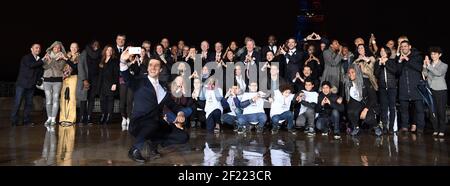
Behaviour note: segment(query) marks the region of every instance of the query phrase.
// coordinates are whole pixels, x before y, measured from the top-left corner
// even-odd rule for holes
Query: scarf
[[[354,63],[349,68],[349,69],[351,68],[355,69],[356,75],[356,79],[354,80],[357,88],[358,92],[359,95],[363,96],[363,90],[362,92],[363,86],[363,78],[361,70],[358,65]],[[347,75],[344,79],[345,93],[345,98],[347,102],[350,100],[350,89],[353,85],[353,83]]]

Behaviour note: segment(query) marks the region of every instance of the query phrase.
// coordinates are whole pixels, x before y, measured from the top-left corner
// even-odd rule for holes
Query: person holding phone
[[[128,157],[134,161],[143,163],[143,162],[160,157],[160,154],[157,149],[159,145],[163,146],[168,146],[174,144],[185,144],[189,139],[189,135],[183,130],[172,124],[166,123],[163,119],[163,108],[167,107],[176,114],[176,123],[185,123],[184,109],[173,101],[170,97],[170,91],[167,91],[158,81],[161,70],[161,66],[163,62],[158,59],[150,59],[147,70],[148,72],[147,76],[134,75],[130,73],[126,60],[129,59],[129,54],[126,50],[122,55],[120,61],[120,71],[126,82],[128,82],[134,93],[133,110],[131,117],[129,130],[131,135],[135,137],[135,141],[128,152]],[[143,156],[142,151],[147,141],[150,149],[148,156]]]

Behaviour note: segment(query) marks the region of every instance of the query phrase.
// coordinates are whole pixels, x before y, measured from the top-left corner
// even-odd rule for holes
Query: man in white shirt
[[[272,120],[272,134],[277,134],[280,127],[279,125],[280,123],[279,122],[283,120],[287,122],[287,127],[289,132],[295,135],[296,133],[295,129],[294,128],[293,118],[293,114],[290,110],[291,103],[294,97],[294,94],[292,94],[291,86],[287,84],[283,85],[282,85],[279,89],[274,91],[274,93],[273,98],[269,98],[269,102],[271,102],[272,103],[270,112],[270,116]]]
[[[238,129],[237,124],[237,116],[242,114],[242,109],[241,109],[236,106],[238,101],[241,96],[239,95],[240,89],[238,84],[231,87],[225,96],[226,101],[228,105],[229,106],[225,109],[224,107],[224,113],[222,116],[222,123],[223,123],[235,126],[236,131]]]
[[[256,82],[252,82],[251,84],[250,82],[249,88],[250,92],[244,93],[242,100],[243,102],[238,104],[239,108],[243,108],[243,115],[241,115],[238,119],[238,124],[240,129],[244,132],[246,131],[246,127],[248,123],[257,123],[256,129],[258,133],[262,133],[264,125],[267,120],[267,116],[265,115],[264,108],[264,100],[261,98],[265,96],[263,92],[257,92],[258,86]],[[238,128],[238,132],[239,134],[239,130]]]
[[[314,86],[315,86],[312,79],[308,78],[305,81],[305,90],[304,90],[297,96],[296,100],[300,105],[299,104],[300,108],[299,114],[297,118],[296,123],[298,126],[305,126],[305,125],[307,121],[307,127],[306,125],[305,131],[308,136],[313,136],[315,133],[314,129],[315,111],[316,104],[318,103],[318,96],[319,94],[317,92],[313,91]]]

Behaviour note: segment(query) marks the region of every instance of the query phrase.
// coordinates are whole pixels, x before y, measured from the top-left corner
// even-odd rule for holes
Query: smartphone
[[[129,49],[129,53],[132,54],[140,54],[141,52],[141,47],[130,47]]]

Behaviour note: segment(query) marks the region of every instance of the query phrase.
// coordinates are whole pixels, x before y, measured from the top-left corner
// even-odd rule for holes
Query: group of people
[[[222,42],[216,42],[212,51],[207,40],[201,43],[199,52],[195,46],[187,46],[183,40],[172,46],[166,37],[153,47],[150,41],[144,41],[141,46],[126,43],[126,35],[117,35],[115,45],[107,45],[101,48],[99,41],[91,41],[81,53],[77,43],[71,43],[68,52],[60,41],[55,41],[46,51],[44,57],[40,57],[41,47],[38,43],[31,46],[31,53],[23,57],[16,86],[16,94],[12,114],[12,125],[18,125],[18,112],[22,98],[25,97],[24,124],[33,125],[30,116],[33,95],[36,85],[41,85],[45,93],[47,119],[44,125],[55,125],[59,110],[59,122],[62,126],[94,124],[93,111],[95,99],[99,96],[102,114],[97,123],[106,125],[111,123],[115,98],[119,96],[122,129],[130,132],[137,139],[129,153],[131,159],[141,162],[147,161],[141,153],[146,141],[150,141],[151,157],[159,156],[157,146],[188,142],[189,134],[183,129],[198,126],[205,127],[208,133],[220,133],[224,124],[233,127],[238,134],[245,134],[255,128],[256,133],[263,133],[266,128],[271,128],[271,133],[276,134],[284,124],[290,134],[297,134],[296,129],[301,128],[308,136],[332,134],[334,139],[339,140],[344,130],[348,135],[357,136],[363,128],[372,129],[377,136],[396,132],[393,127],[400,115],[400,132],[416,132],[422,135],[425,125],[425,108],[429,108],[428,117],[433,126],[433,136],[445,136],[447,121],[446,115],[447,89],[445,78],[448,65],[441,61],[442,51],[439,47],[430,47],[429,53],[423,54],[413,47],[406,36],[399,37],[397,43],[391,39],[383,46],[378,46],[373,34],[367,44],[363,38],[354,39],[354,52],[349,51],[351,47],[336,40],[328,40],[314,33],[301,42],[289,37],[281,46],[273,35],[269,36],[265,46],[257,46],[252,38],[246,37],[242,48],[233,40],[226,49]],[[431,90],[432,99],[428,99],[423,90]],[[397,112],[397,102],[400,106]]]

